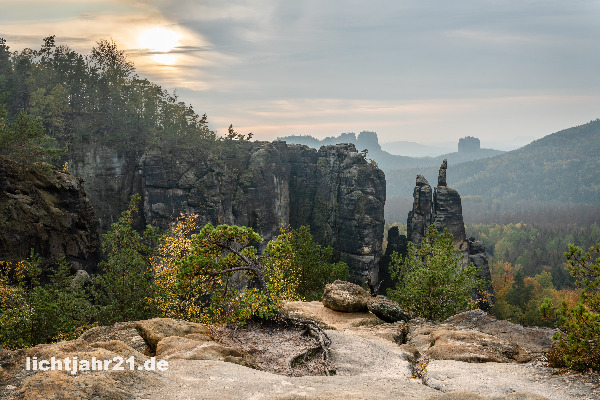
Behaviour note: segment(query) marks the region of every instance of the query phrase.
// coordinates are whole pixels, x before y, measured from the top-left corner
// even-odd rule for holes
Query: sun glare
[[[168,54],[180,44],[178,35],[175,31],[162,27],[154,27],[144,30],[138,37],[138,43],[141,48],[159,54],[153,54],[152,58],[157,62],[163,64],[174,64],[176,60],[176,54]]]

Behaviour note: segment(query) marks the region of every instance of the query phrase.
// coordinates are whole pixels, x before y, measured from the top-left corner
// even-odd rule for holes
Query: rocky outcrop
[[[458,147],[458,151],[459,153],[468,152],[476,152],[480,150],[480,140],[477,138],[470,136],[468,136],[463,138],[459,139]]]
[[[439,170],[438,185],[434,190],[433,197],[433,204],[432,215],[433,223],[438,231],[442,231],[446,228],[454,237],[455,243],[462,243],[466,238],[462,212],[462,206],[460,196],[457,191],[447,186],[446,178],[447,164],[447,160],[444,160]]]
[[[537,361],[553,332],[549,329],[525,328],[496,319],[479,310],[459,314],[441,323],[413,320],[407,324],[374,322],[368,313],[340,313],[326,308],[319,302],[293,302],[284,304],[284,310],[293,310],[295,317],[314,318],[330,328],[326,332],[331,342],[329,349],[336,374],[325,376],[295,366],[312,363],[316,358],[311,350],[318,344],[304,329],[275,323],[258,324],[254,322],[228,329],[222,326],[211,326],[209,336],[201,325],[168,319],[120,323],[107,327],[93,328],[78,339],[16,351],[0,350],[0,397],[10,399],[55,398],[68,399],[160,399],[193,398],[222,399],[255,397],[280,400],[298,398],[323,399],[363,399],[382,400],[392,398],[432,399],[539,400],[571,400],[596,397],[600,387],[594,375],[558,373]],[[41,360],[73,358],[77,356],[80,367],[84,359],[111,360],[122,357],[124,370],[81,370],[77,372],[26,370],[27,358]],[[142,327],[147,338],[158,338],[155,365],[161,361],[168,363],[165,370],[130,369],[130,362],[134,367],[153,364],[147,345],[136,327]],[[290,373],[291,364],[301,374]],[[146,346],[139,351],[141,341]]]
[[[385,192],[385,179],[381,170],[369,163],[358,153],[353,145],[324,146],[318,151],[302,146],[289,146],[282,142],[235,142],[231,153],[207,154],[201,159],[186,160],[163,154],[157,151],[146,153],[141,161],[140,171],[141,175],[145,220],[166,228],[181,211],[199,214],[199,225],[223,223],[253,227],[267,241],[277,236],[282,224],[290,224],[293,228],[308,224],[317,243],[333,246],[339,258],[349,264],[351,280],[358,283],[376,280],[383,236]]]
[[[2,260],[11,261],[22,260],[30,256],[31,250],[42,257],[45,263],[51,264],[56,262],[62,255],[78,269],[87,269],[92,271],[99,258],[100,246],[97,221],[91,204],[83,188],[81,179],[70,174],[51,168],[34,167],[23,171],[13,162],[1,157],[0,162],[0,252]]]
[[[444,160],[439,170],[438,179],[438,183],[433,192],[433,200],[432,197],[432,192],[428,182],[422,175],[417,175],[413,198],[414,196],[413,209],[409,212],[407,224],[407,234],[408,240],[416,244],[420,243],[430,225],[434,224],[438,231],[442,231],[446,228],[453,236],[458,247],[466,238],[465,230],[462,212],[461,198],[457,191],[448,186],[446,177],[447,167],[447,160]]]
[[[457,191],[448,187],[446,178],[447,164],[445,159],[440,168],[438,178],[438,185],[433,192],[433,200],[431,200],[431,189],[425,178],[421,175],[417,175],[414,196],[413,210],[409,212],[407,224],[407,232],[408,240],[416,244],[420,243],[424,236],[429,225],[433,224],[440,233],[445,229],[453,235],[456,248],[460,249],[463,254],[463,264],[472,263],[480,269],[480,276],[491,282],[491,276],[487,254],[483,243],[472,238],[467,239],[463,220],[461,198]],[[490,282],[484,293],[474,293],[473,297],[479,302],[479,307],[485,310],[490,308],[494,300],[494,293]],[[384,287],[392,285],[390,281],[383,281],[380,286]],[[380,270],[385,268],[380,265]]]
[[[425,235],[428,226],[432,225],[433,219],[432,210],[433,206],[432,199],[432,192],[431,187],[426,179],[421,175],[417,175],[416,181],[416,185],[413,192],[413,209],[409,211],[407,225],[407,234],[408,240],[414,243],[419,243]]]
[[[433,200],[431,187],[426,179],[421,175],[417,175],[415,188],[413,195],[414,200],[413,205],[413,209],[409,212],[407,224],[407,234],[408,240],[416,244],[420,243],[426,233],[429,226],[433,223],[439,231],[446,229],[453,234],[456,243],[458,244],[465,240],[465,230],[462,213],[462,208],[460,196],[457,191],[447,186],[446,179],[447,162],[445,159],[440,168],[438,179],[438,185],[433,192]]]

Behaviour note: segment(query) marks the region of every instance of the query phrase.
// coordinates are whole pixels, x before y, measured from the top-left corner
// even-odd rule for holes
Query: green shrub
[[[42,259],[32,253],[29,259],[14,263],[0,262],[0,346],[10,349],[20,348],[71,338],[92,322],[94,309],[88,295],[82,286],[74,285],[70,271],[71,267],[63,257],[55,267],[54,273],[50,275],[46,284],[41,284],[42,271],[39,267]]]

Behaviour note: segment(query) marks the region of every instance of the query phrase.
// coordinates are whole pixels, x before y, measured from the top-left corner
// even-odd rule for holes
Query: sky
[[[344,132],[377,131],[380,142],[409,141],[428,144],[455,143],[464,136],[479,137],[482,147],[512,149],[559,130],[589,122],[600,117],[600,1],[470,0],[297,0],[293,1],[261,0],[0,0],[0,33],[12,50],[41,47],[43,37],[56,34],[56,42],[86,55],[100,39],[113,39],[135,64],[137,73],[174,92],[200,114],[207,113],[211,128],[225,134],[230,123],[240,133],[252,132],[256,140],[270,140],[289,135],[336,136]]]

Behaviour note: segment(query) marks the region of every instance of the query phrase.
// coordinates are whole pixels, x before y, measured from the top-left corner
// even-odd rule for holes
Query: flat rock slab
[[[440,393],[413,379],[365,376],[320,376],[288,377],[272,374],[218,361],[174,360],[167,371],[162,373],[162,383],[158,390],[154,389],[149,395],[149,399],[181,400],[186,399],[222,400],[231,399],[266,399],[289,400],[348,400],[369,399],[378,400],[401,399],[425,399]]]
[[[428,363],[425,381],[429,387],[445,392],[464,390],[487,396],[502,396],[518,392],[528,392],[537,396],[532,398],[544,398],[552,400],[568,400],[575,399],[596,400],[600,398],[599,386],[593,387],[580,380],[573,379],[568,376],[552,375],[555,370],[532,363],[525,364],[505,363],[495,363],[491,362],[478,364],[449,360],[435,360]]]

